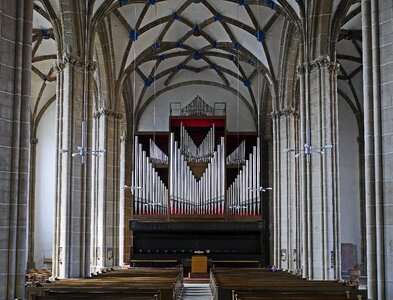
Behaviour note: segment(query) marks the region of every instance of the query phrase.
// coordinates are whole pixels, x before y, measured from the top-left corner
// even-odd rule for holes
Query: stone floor
[[[210,289],[209,284],[205,283],[185,283],[184,286],[182,294],[182,300],[188,300],[192,299],[199,300],[212,300],[212,297]]]

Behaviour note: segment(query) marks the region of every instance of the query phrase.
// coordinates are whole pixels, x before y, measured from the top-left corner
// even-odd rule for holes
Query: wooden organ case
[[[213,108],[205,103],[200,97],[196,97],[192,102],[181,109],[180,103],[171,103],[169,124],[170,132],[140,132],[135,136],[134,151],[134,164],[132,180],[133,202],[133,216],[128,226],[132,232],[131,263],[164,261],[178,264],[196,254],[205,254],[214,265],[253,262],[259,265],[267,263],[267,246],[266,221],[262,214],[263,210],[260,190],[261,182],[261,146],[256,133],[231,133],[226,130],[226,110],[225,103],[215,103]]]

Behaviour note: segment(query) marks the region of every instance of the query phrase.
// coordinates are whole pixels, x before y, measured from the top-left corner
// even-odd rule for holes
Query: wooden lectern
[[[209,274],[208,273],[207,264],[208,266],[208,261],[207,256],[199,255],[197,256],[192,256],[191,263],[191,272],[190,277],[193,278],[208,278]]]

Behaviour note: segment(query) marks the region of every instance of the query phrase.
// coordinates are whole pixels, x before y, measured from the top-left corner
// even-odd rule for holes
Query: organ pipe
[[[168,164],[168,157],[156,144],[151,138],[149,142],[149,147],[150,159],[152,163],[159,164]]]
[[[214,154],[215,146],[215,126],[214,123],[212,127],[208,133],[199,146],[196,145],[188,133],[183,124],[181,124],[180,131],[180,148],[181,152],[188,161],[199,162],[209,162]]]
[[[227,158],[227,164],[231,165],[235,164],[244,164],[245,162],[246,149],[245,146],[245,141],[243,140],[240,144]]]
[[[135,215],[158,214],[166,215],[168,212],[168,189],[162,181],[145,151],[142,150],[142,146],[139,142],[138,137],[135,137],[134,153],[135,151],[134,160],[133,184],[134,196],[133,208]]]
[[[136,136],[134,148],[135,155],[134,168],[132,176],[132,184],[134,188],[134,200],[133,207],[135,215],[164,215],[171,214],[194,215],[218,214],[241,215],[260,215],[260,193],[258,189],[260,185],[259,171],[260,167],[260,139],[246,158],[244,140],[227,158],[225,154],[225,141],[223,136],[216,145],[214,125],[198,148],[182,125],[180,128],[180,141],[176,141],[175,134],[171,133],[169,143],[169,157],[162,152],[151,139],[149,143],[149,157]],[[238,174],[233,183],[226,190],[225,177],[226,164],[236,162],[244,156],[244,163],[238,164]],[[155,167],[158,158],[162,161],[166,160],[168,164],[169,188],[163,183]],[[193,175],[189,162],[206,163],[206,169],[199,180]]]
[[[258,189],[260,185],[259,173],[260,167],[260,142],[257,138],[257,145],[252,148],[252,153],[250,153],[248,158],[239,170],[238,176],[236,177],[234,181],[229,187],[227,191],[227,210],[229,215],[260,215],[260,193]]]
[[[188,162],[188,158],[184,154],[184,147],[188,142],[188,136],[185,132],[181,130],[180,139],[180,145],[175,141],[174,134],[171,134],[170,143],[171,154],[169,171],[172,191],[170,192],[171,214],[217,214],[224,204],[224,194],[225,190],[222,188],[224,180],[225,156],[224,138],[221,138],[220,144],[217,147],[217,151],[213,151],[212,156],[208,164],[204,174],[199,181],[194,176]],[[213,145],[214,141],[214,129],[213,134],[207,139],[206,148],[201,149],[207,149]]]

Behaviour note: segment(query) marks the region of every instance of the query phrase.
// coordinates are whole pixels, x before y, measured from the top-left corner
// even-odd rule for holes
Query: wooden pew
[[[285,272],[270,272],[266,269],[213,269],[210,275],[210,283],[213,295],[215,300],[228,300],[226,299],[241,300],[274,299],[278,300],[289,299],[316,299],[320,300],[343,299],[357,299],[356,289],[355,288],[336,281],[308,280],[302,278]]]
[[[183,284],[182,277],[182,271],[179,267],[175,269],[134,269],[118,270],[100,274],[89,278],[76,278],[59,280],[52,283],[44,284],[40,287],[27,288],[28,299],[32,300],[73,299],[77,300],[82,299],[97,299],[104,300],[109,299],[158,300],[170,300],[177,299],[181,291]]]
[[[150,294],[136,295],[130,295],[108,294],[101,294],[103,295],[95,294],[80,295],[76,294],[69,293],[67,294],[48,295],[40,296],[36,296],[32,298],[35,300],[62,300],[66,299],[75,300],[85,300],[89,299],[106,300],[120,299],[121,300],[156,300],[160,299],[158,294],[154,294],[148,295]]]
[[[348,298],[347,294],[340,291],[335,291],[331,290],[322,292],[318,290],[310,290],[303,289],[295,291],[282,291],[282,290],[271,292],[273,291],[265,291],[255,290],[251,291],[239,290],[233,290],[232,299],[237,300],[271,300],[276,299],[280,300],[289,299],[293,300],[300,299],[329,300],[335,299],[336,300],[347,300]]]

